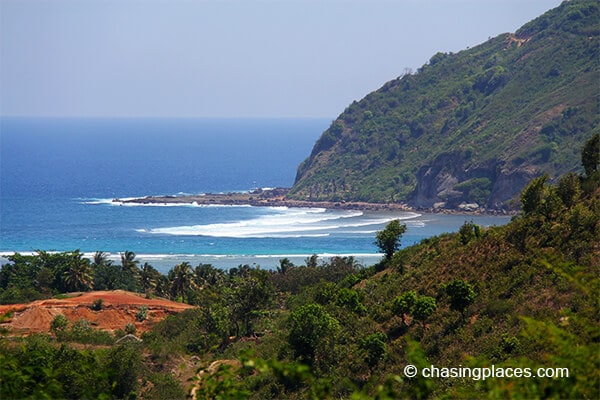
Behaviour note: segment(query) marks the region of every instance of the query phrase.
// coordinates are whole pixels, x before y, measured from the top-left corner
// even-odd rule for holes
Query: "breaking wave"
[[[399,217],[398,215],[378,216],[369,215],[365,216],[362,211],[348,210],[329,210],[322,208],[301,208],[271,207],[268,214],[248,219],[231,222],[165,227],[136,230],[142,233],[184,236],[198,236],[240,238],[285,238],[308,237],[322,237],[329,236],[332,231],[342,233],[349,228],[348,233],[354,232],[357,228],[382,225],[394,219],[408,219],[418,217],[420,214],[405,213]]]

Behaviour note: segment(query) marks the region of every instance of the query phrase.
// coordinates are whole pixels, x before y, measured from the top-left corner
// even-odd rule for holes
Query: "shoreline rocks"
[[[458,209],[448,209],[440,205],[433,208],[413,208],[404,203],[376,203],[345,201],[314,201],[292,200],[287,198],[288,188],[275,188],[273,189],[259,189],[249,192],[211,193],[194,195],[168,196],[150,196],[132,199],[113,199],[113,203],[128,204],[188,204],[198,206],[220,205],[241,206],[249,205],[259,207],[286,207],[344,209],[366,211],[405,211],[409,212],[422,211],[434,213],[486,214],[506,214],[506,212],[482,209],[476,204],[461,205]]]

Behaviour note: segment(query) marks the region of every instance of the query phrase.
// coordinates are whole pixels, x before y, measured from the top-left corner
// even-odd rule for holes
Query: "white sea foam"
[[[337,230],[344,234],[346,228],[353,228],[347,233],[356,232],[356,228],[381,225],[398,218],[405,219],[418,217],[420,215],[411,213],[398,216],[397,214],[381,215],[365,217],[363,212],[354,210],[333,211],[320,208],[302,208],[270,207],[271,213],[254,218],[233,222],[153,228],[149,229],[137,229],[141,233],[182,236],[199,236],[241,238],[270,238],[324,237],[330,235],[331,231]]]
[[[173,226],[148,227],[136,229],[137,233],[179,236],[200,236],[222,238],[282,238],[325,237],[330,236],[332,232],[352,234],[374,234],[385,224],[394,219],[409,220],[407,225],[416,227],[424,225],[417,219],[421,214],[406,212],[366,212],[355,210],[332,210],[324,208],[302,208],[282,206],[273,207],[254,207],[263,210],[268,210],[264,214],[256,217],[237,221],[218,223],[177,225]],[[131,203],[109,199],[86,199],[83,204],[137,207],[196,207],[205,208],[218,207],[237,208],[254,206],[248,205],[226,205],[214,204],[206,205],[195,202],[189,203]]]
[[[97,205],[106,204],[110,205],[113,203],[112,199],[81,199],[83,200],[79,202],[82,204],[91,205]]]
[[[405,224],[409,227],[418,228],[424,228],[426,224],[425,225],[425,221],[417,220],[415,221],[409,221]]]

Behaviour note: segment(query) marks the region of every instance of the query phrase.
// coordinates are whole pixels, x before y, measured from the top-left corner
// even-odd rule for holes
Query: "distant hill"
[[[515,33],[502,34],[476,47],[453,54],[437,53],[414,74],[406,74],[387,83],[358,102],[354,102],[333,122],[316,143],[309,157],[299,166],[296,181],[288,197],[299,200],[405,202],[414,207],[442,206],[453,209],[462,203],[475,203],[487,208],[510,208],[519,192],[531,178],[546,173],[552,178],[567,172],[580,172],[580,150],[586,139],[600,130],[600,42],[600,7],[596,0],[568,1],[523,26]]]

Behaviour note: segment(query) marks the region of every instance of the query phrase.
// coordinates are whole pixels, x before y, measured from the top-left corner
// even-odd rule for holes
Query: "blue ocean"
[[[299,265],[313,253],[325,259],[334,255],[353,255],[359,262],[369,265],[382,258],[374,244],[374,234],[392,219],[399,218],[409,226],[401,245],[406,246],[442,232],[456,231],[467,219],[484,226],[507,223],[508,217],[473,216],[276,207],[172,205],[126,205],[112,200],[155,195],[243,192],[259,188],[288,187],[293,184],[298,164],[309,155],[315,142],[331,121],[324,119],[90,119],[2,118],[0,122],[0,256],[19,252],[80,250],[91,255],[96,251],[107,251],[115,261],[124,250],[134,251],[141,262],[148,262],[163,273],[184,260],[192,264],[209,263],[224,269],[248,263],[274,269],[285,256]]]

